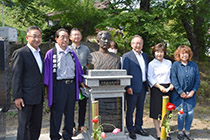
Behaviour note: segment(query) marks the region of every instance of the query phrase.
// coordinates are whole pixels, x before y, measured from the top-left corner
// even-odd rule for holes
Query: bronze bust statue
[[[100,31],[97,35],[97,41],[99,46],[99,50],[91,53],[91,64],[92,64],[94,69],[119,69],[120,67],[120,56],[118,56],[118,55],[108,51],[108,49],[110,45],[111,38],[111,34],[107,31]]]

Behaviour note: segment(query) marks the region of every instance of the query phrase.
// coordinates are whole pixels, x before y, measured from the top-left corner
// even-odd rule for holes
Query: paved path
[[[114,138],[109,138],[109,135],[107,135],[106,140],[132,140],[128,137],[127,133],[125,136]],[[155,137],[154,139],[151,135],[148,137],[144,137],[139,135],[135,135],[137,136],[137,140],[155,140]],[[83,138],[85,137],[81,134],[77,135],[77,137],[73,137],[73,140],[88,140],[87,138]],[[40,139],[38,140],[50,140],[49,135],[50,134],[41,134]],[[6,140],[16,140],[16,137],[14,136],[10,136],[12,137],[7,137]]]

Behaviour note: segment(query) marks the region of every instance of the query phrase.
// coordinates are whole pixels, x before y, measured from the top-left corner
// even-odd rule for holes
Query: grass
[[[197,92],[197,100],[198,98],[197,102],[201,104],[202,104],[206,105],[205,104],[209,105],[210,103],[209,104],[210,98],[210,85],[209,87],[210,83],[210,68],[209,61],[205,61],[207,62],[195,62],[197,63],[199,68],[201,81],[201,85]]]

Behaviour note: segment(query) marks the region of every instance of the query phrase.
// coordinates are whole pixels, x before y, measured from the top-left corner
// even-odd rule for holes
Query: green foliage
[[[21,27],[22,26],[28,27],[29,26],[38,26],[41,28],[42,28],[46,27],[47,23],[46,21],[47,17],[47,13],[51,11],[52,11],[49,7],[47,2],[43,1],[44,0],[40,0],[32,1],[34,0],[29,1],[25,1],[17,0],[19,1],[15,2],[15,6],[12,7],[13,11],[12,9],[11,15],[13,15],[13,19],[14,19],[17,25]]]
[[[48,102],[46,101],[44,102],[43,103],[43,112],[45,113],[49,113],[50,112],[50,108],[48,106]]]
[[[12,118],[17,116],[18,112],[16,111],[12,111],[4,113],[6,114],[6,117],[8,117]]]
[[[109,12],[108,17],[104,22],[97,25],[97,28],[103,29],[107,29],[107,27],[113,27],[117,32],[121,31],[124,35],[113,39],[117,42],[120,42],[119,48],[125,52],[131,49],[129,44],[132,36],[136,34],[143,36],[144,40],[144,51],[151,54],[151,47],[157,43],[162,42],[167,44],[168,55],[173,56],[173,53],[179,45],[184,44],[189,46],[193,45],[191,40],[189,40],[189,33],[184,27],[181,17],[187,20],[192,26],[192,30],[196,30],[195,35],[200,48],[200,57],[205,56],[206,49],[209,43],[209,36],[210,36],[207,32],[209,28],[210,19],[209,12],[210,7],[205,9],[205,5],[209,2],[206,0],[191,0],[193,1],[179,0],[159,1],[151,0],[150,4],[151,6],[149,12],[145,12],[140,9],[130,8],[129,5],[133,5],[134,1],[126,0],[125,1],[115,0],[108,11]],[[197,21],[199,17],[204,17],[204,24],[198,26]],[[120,5],[125,4],[121,8]],[[196,12],[194,11],[196,7]],[[121,41],[124,40],[124,43]]]
[[[59,21],[59,25],[57,26],[64,27],[65,27],[70,30],[71,28],[76,27],[82,30],[83,38],[84,38],[88,35],[95,34],[95,25],[96,25],[102,22],[105,17],[106,19],[106,15],[103,10],[99,10],[97,9],[93,6],[95,1],[96,0],[79,0],[81,1],[75,0],[70,0],[72,1],[66,0],[50,0],[50,7],[54,9],[55,13],[50,19],[51,20],[55,22],[55,21]]]
[[[116,31],[120,31],[123,33],[115,38],[117,41],[115,42],[120,42],[119,46],[120,50],[125,50],[127,51],[131,49],[130,45],[130,41],[133,35],[139,34],[140,35],[144,38],[144,51],[149,52],[150,48],[151,47],[156,44],[160,42],[164,42],[164,40],[167,36],[165,35],[169,32],[164,28],[164,21],[162,17],[161,18],[162,11],[160,11],[157,14],[154,8],[154,14],[149,13],[138,9],[128,12],[124,11],[117,15],[111,16],[108,18],[102,23],[97,25],[97,28],[104,29],[108,27],[113,27]],[[123,44],[122,40],[123,38],[124,42]]]
[[[4,26],[12,27],[17,29],[18,39],[19,42],[21,42],[21,38],[24,38],[25,36],[26,27],[19,27],[14,20],[13,15],[11,14],[13,11],[11,8],[4,5],[4,24],[5,22]],[[2,10],[2,6],[0,2],[0,11],[3,11]],[[0,19],[2,19],[2,13],[3,12],[1,12],[0,17]],[[2,24],[2,20],[0,22],[0,24]]]
[[[167,5],[167,9],[165,11],[165,16],[170,20],[177,21],[172,23],[171,25],[172,29],[171,27],[172,32],[176,33],[180,33],[177,35],[183,35],[181,36],[190,41],[188,42],[183,42],[183,44],[186,44],[192,47],[192,49],[196,56],[202,59],[206,59],[205,52],[206,52],[210,37],[208,31],[210,27],[210,1],[208,0],[193,0],[189,1],[185,0],[169,0],[166,5]]]
[[[197,97],[199,102],[201,102],[205,104],[206,102],[208,103],[210,99],[210,85],[209,87],[210,81],[210,74],[209,76],[210,70],[209,61],[204,62],[198,61],[196,62],[198,65],[200,73],[201,83],[200,87],[197,92]]]
[[[173,52],[179,45],[184,44],[191,46],[196,56],[199,52],[199,57],[206,60],[205,53],[210,45],[210,34],[208,33],[210,26],[210,0],[161,0],[163,1],[150,0],[150,8],[148,13],[138,8],[140,0],[113,0],[108,9],[97,9],[93,6],[96,0],[52,0],[48,1],[40,0],[31,0],[27,1],[19,0],[13,0],[12,3],[8,0],[4,0],[9,7],[5,7],[5,26],[10,26],[18,29],[18,40],[20,41],[25,35],[26,27],[33,25],[39,26],[43,31],[44,40],[54,39],[54,34],[57,29],[63,27],[70,29],[77,26],[82,32],[84,40],[87,35],[94,35],[99,28],[104,30],[111,29],[111,33],[115,37],[111,38],[119,44],[120,55],[130,50],[130,40],[133,35],[138,34],[142,36],[144,40],[144,51],[151,54],[151,47],[160,42],[167,44],[167,54],[173,57]],[[47,21],[52,20],[55,25],[51,27],[47,25]],[[48,17],[46,13],[54,12],[52,16]],[[189,26],[189,30],[186,29],[186,22]],[[189,38],[193,36],[196,39]],[[0,17],[2,17],[1,13]],[[197,45],[193,44],[197,43]]]
[[[22,38],[25,38],[26,33],[26,29],[30,26],[38,26],[42,29],[46,28],[47,24],[46,20],[47,18],[46,14],[52,10],[48,7],[48,3],[42,0],[38,0],[34,1],[32,0],[28,1],[14,0],[12,4],[13,5],[9,7],[6,5],[4,5],[4,9],[5,25],[6,26],[12,27],[17,29],[18,37],[18,41],[21,42]],[[0,18],[2,18],[2,12],[0,15]],[[2,11],[2,4],[0,10]]]

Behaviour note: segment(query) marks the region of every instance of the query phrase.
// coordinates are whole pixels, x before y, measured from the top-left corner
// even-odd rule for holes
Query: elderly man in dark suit
[[[128,75],[132,75],[133,77],[131,80],[131,85],[126,87],[127,106],[126,121],[126,125],[129,132],[129,137],[132,139],[136,139],[136,137],[135,133],[145,136],[148,136],[147,132],[146,132],[142,129],[143,121],[143,114],[145,95],[148,88],[147,77],[148,57],[148,55],[142,51],[143,45],[143,40],[141,36],[137,35],[136,35],[132,38],[131,42],[131,46],[133,49],[129,52],[123,55],[123,69],[126,69]],[[136,106],[136,111],[135,124],[133,124],[133,113]]]
[[[39,45],[41,44],[41,32],[40,28],[36,27],[28,27],[27,32],[26,39],[28,43],[25,47],[18,49],[13,53],[12,57],[13,61],[12,68],[12,81],[13,95],[15,102],[15,104],[18,109],[18,127],[17,140],[38,140],[40,135],[41,125],[42,120],[43,100],[44,95],[43,72],[43,61],[42,57],[40,53]]]

